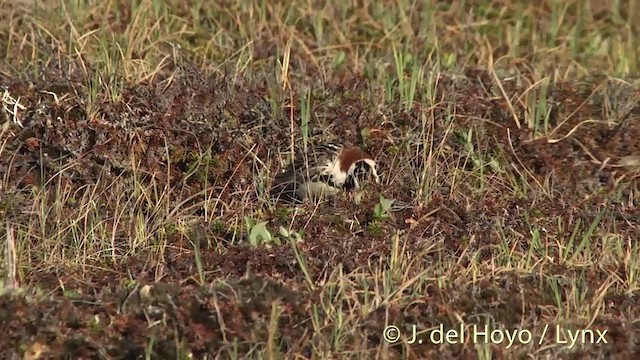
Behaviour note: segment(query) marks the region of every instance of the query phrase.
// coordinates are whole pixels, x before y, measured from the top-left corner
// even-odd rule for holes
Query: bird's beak
[[[380,182],[379,176],[377,172],[377,171],[374,170],[373,174],[375,183],[379,184]]]

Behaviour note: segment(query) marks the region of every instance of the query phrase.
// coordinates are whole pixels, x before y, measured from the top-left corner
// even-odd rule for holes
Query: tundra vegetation
[[[482,0],[457,1],[179,0],[0,0],[0,238],[3,280],[0,289],[1,358],[269,358],[547,358],[632,358],[640,353],[640,244],[639,178],[640,172],[640,43],[637,0],[562,1]],[[327,201],[291,206],[273,203],[266,195],[276,174],[311,144],[338,140],[361,145],[378,160],[381,182]]]

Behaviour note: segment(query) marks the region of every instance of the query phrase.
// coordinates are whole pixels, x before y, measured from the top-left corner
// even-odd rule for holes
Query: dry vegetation
[[[294,358],[636,358],[640,352],[640,220],[639,201],[640,150],[639,25],[630,14],[640,13],[638,0],[570,1],[377,1],[206,1],[114,0],[36,1],[0,0],[0,94],[0,238],[3,280],[0,290],[0,357],[5,358]],[[343,139],[363,146],[378,159],[383,181],[332,201],[295,207],[272,203],[265,195],[275,174],[309,143]],[[521,335],[512,343],[474,342],[472,331],[481,325]],[[439,327],[466,330],[465,342],[435,345],[429,337]],[[569,331],[592,330],[595,342],[569,344]],[[403,336],[392,344],[382,337],[386,326],[396,326]],[[414,324],[423,342],[409,344]],[[389,200],[410,204],[404,208],[390,207]]]

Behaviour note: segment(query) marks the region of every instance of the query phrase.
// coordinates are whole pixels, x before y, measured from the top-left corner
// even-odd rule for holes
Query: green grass
[[[639,331],[634,297],[640,288],[640,249],[635,241],[640,225],[632,210],[638,203],[638,102],[639,40],[633,15],[640,10],[639,1],[462,1],[458,2],[362,1],[228,1],[223,4],[203,1],[0,1],[0,89],[3,104],[0,120],[0,241],[5,277],[2,288],[47,289],[49,296],[24,294],[30,303],[4,294],[2,302],[24,316],[7,317],[0,311],[0,324],[20,329],[0,347],[22,354],[108,354],[126,323],[137,338],[137,355],[155,359],[158,354],[268,358],[418,358],[426,356],[495,358],[579,356],[631,355]],[[293,157],[305,153],[311,144],[336,138],[364,145],[377,158],[383,173],[381,186],[368,186],[358,195],[292,210],[270,202],[267,195],[273,176]],[[441,324],[447,329],[486,324],[506,330],[525,329],[535,334],[531,343],[499,344],[408,344],[413,324],[426,336]],[[566,329],[605,329],[622,334],[616,343],[569,347],[540,334],[557,324]],[[79,293],[79,318],[77,327],[103,334],[98,341],[83,332],[71,341],[67,313],[60,291]],[[153,281],[158,293],[113,312],[109,307],[120,291]],[[392,344],[381,339],[385,326],[398,326],[403,338]],[[49,314],[51,327],[26,325],[37,312]],[[389,199],[416,205],[409,212],[393,211]],[[97,321],[99,314],[108,314],[109,323]]]

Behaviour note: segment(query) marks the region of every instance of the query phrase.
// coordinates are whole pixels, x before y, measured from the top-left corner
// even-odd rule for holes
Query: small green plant
[[[550,128],[550,123],[553,110],[553,104],[548,101],[549,95],[554,84],[554,78],[543,78],[530,86],[530,89],[527,91],[525,99],[527,106],[528,114],[526,119],[528,127],[534,131],[532,135],[534,139],[549,134]]]
[[[303,147],[305,154],[308,150],[309,134],[309,125],[311,118],[311,89],[307,89],[301,97],[305,100],[300,102],[301,110],[301,129],[303,141]]]
[[[304,230],[302,230],[299,234],[297,231],[293,230],[289,230],[282,226],[280,226],[279,229],[279,233],[283,238],[291,240],[298,242],[302,241],[302,239],[304,235]]]
[[[64,290],[63,292],[63,296],[68,299],[72,300],[81,298],[81,294],[78,291],[74,290]]]
[[[223,220],[217,219],[213,221],[212,228],[213,232],[218,233],[222,233],[226,231],[226,227],[224,222],[222,221]]]
[[[416,95],[418,84],[418,78],[420,74],[420,67],[418,62],[413,54],[398,49],[395,43],[392,43],[392,49],[396,71],[398,92],[405,111],[410,111],[413,106]],[[405,74],[410,70],[408,80]],[[391,85],[388,85],[388,90],[392,90]]]
[[[386,199],[383,195],[379,195],[379,201],[374,208],[374,212],[373,217],[374,221],[384,220],[388,218],[388,213],[394,201],[393,199]]]
[[[373,236],[379,236],[382,232],[381,228],[380,227],[380,222],[378,221],[371,221],[367,226],[369,233]]]
[[[279,234],[284,238],[288,240],[294,252],[294,255],[299,266],[304,275],[307,282],[311,289],[315,289],[314,281],[308,269],[307,263],[303,254],[298,247],[298,243],[301,242],[304,235],[304,229],[300,232],[293,230],[287,229],[281,225],[279,229]]]
[[[201,239],[197,238],[192,242],[194,248],[195,262],[198,273],[200,286],[203,286],[205,282],[204,267],[202,261],[202,259],[200,249],[200,240]]]
[[[463,146],[466,155],[473,163],[474,167],[483,172],[486,166],[493,172],[500,171],[500,166],[498,160],[492,156],[487,156],[482,154],[476,149],[476,145],[474,145],[474,136],[479,136],[474,134],[474,128],[468,128],[460,131],[455,134]]]
[[[254,222],[256,221],[249,217],[245,217],[245,221],[250,244],[253,246],[257,246],[263,244],[269,244],[274,243],[280,246],[281,242],[278,238],[273,236],[267,228],[268,221]]]

